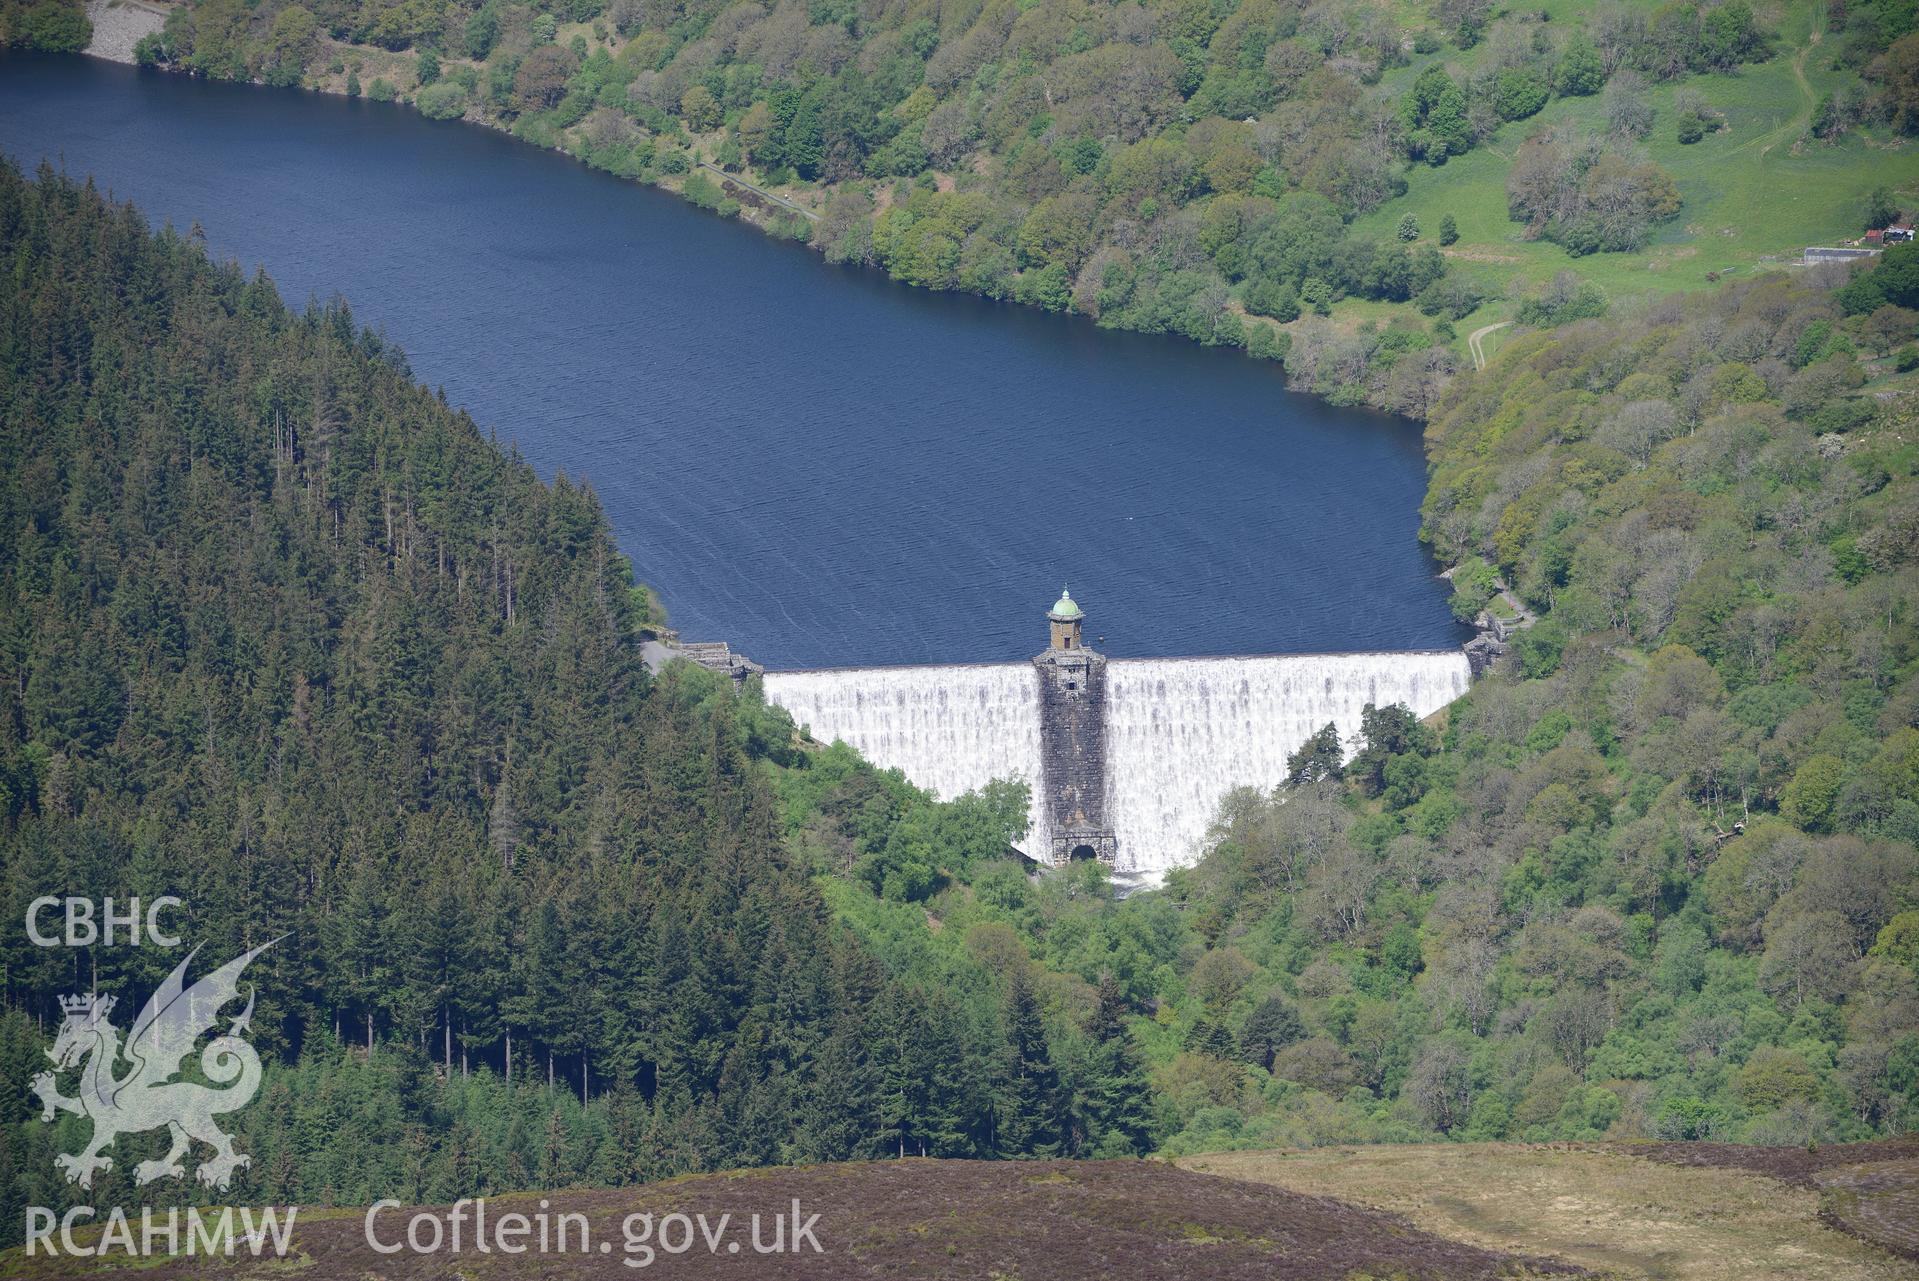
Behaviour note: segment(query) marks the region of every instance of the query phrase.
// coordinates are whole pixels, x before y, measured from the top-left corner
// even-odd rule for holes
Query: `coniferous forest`
[[[5,404],[0,563],[6,677],[0,757],[5,893],[4,1176],[11,1202],[63,1206],[73,1195],[50,1161],[79,1119],[44,1127],[26,1088],[66,991],[150,991],[181,956],[155,947],[35,948],[17,925],[41,893],[184,898],[174,929],[212,964],[279,937],[247,974],[258,987],[253,1041],[276,1060],[243,1126],[240,1196],[360,1204],[387,1194],[434,1200],[520,1187],[629,1182],[727,1166],[911,1154],[983,1156],[1140,1149],[1145,1085],[1111,1003],[1090,1035],[1111,1043],[1082,1109],[1059,1079],[1031,989],[966,991],[898,980],[831,913],[784,843],[767,761],[792,752],[714,679],[692,669],[649,679],[636,640],[646,601],[589,491],[562,478],[547,486],[409,376],[405,361],[338,303],[295,313],[267,280],[210,264],[198,244],[61,177],[0,171],[0,403]],[[93,1197],[129,1199],[132,1158],[123,1153]]]

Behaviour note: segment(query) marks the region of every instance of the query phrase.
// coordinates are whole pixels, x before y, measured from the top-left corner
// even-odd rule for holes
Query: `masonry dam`
[[[764,693],[820,741],[843,740],[882,768],[898,768],[911,781],[947,800],[999,778],[1019,779],[1032,787],[1031,825],[1019,849],[1042,864],[1094,857],[1123,873],[1155,879],[1168,869],[1194,862],[1223,795],[1240,785],[1269,790],[1284,777],[1287,756],[1330,721],[1346,739],[1357,733],[1363,708],[1403,703],[1424,718],[1465,693],[1472,676],[1461,650],[1114,660],[1083,645],[1081,608],[1065,593],[1049,613],[1050,647],[1029,662],[765,672]]]

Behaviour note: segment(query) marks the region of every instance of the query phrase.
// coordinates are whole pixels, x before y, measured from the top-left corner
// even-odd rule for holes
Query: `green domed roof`
[[[1070,592],[1063,587],[1062,595],[1049,612],[1050,617],[1063,621],[1082,618],[1083,612],[1070,596]]]

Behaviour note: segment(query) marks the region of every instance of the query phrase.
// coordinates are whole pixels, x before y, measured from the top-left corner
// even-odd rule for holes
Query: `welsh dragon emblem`
[[[95,993],[61,998],[66,1018],[48,1055],[60,1073],[81,1064],[77,1098],[60,1094],[54,1072],[40,1072],[30,1084],[43,1103],[42,1121],[52,1121],[61,1110],[92,1119],[92,1138],[80,1154],[55,1157],[69,1182],[91,1189],[94,1172],[112,1168],[112,1159],[102,1154],[119,1135],[166,1127],[172,1146],[164,1157],[138,1163],[134,1178],[141,1186],[166,1176],[185,1177],[183,1161],[194,1139],[215,1149],[213,1157],[197,1165],[196,1178],[214,1189],[226,1189],[235,1171],[251,1163],[213,1119],[247,1105],[258,1088],[262,1071],[256,1053],[243,1038],[253,1011],[253,993],[225,1035],[215,1036],[202,1050],[198,1065],[208,1084],[178,1078],[200,1037],[214,1028],[221,1008],[237,998],[240,975],[276,939],[237,958],[188,986],[184,976],[199,948],[188,954],[149,998],[121,1045],[119,1030],[108,1020],[116,999]]]

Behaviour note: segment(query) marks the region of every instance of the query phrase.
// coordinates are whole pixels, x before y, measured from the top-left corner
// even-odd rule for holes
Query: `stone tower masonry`
[[[1084,647],[1082,632],[1084,613],[1065,590],[1049,613],[1050,648],[1033,659],[1039,678],[1043,784],[1035,804],[1044,806],[1051,821],[1051,861],[1058,866],[1079,858],[1093,858],[1112,866],[1117,845],[1106,815],[1106,734],[1105,717],[1106,657]]]

